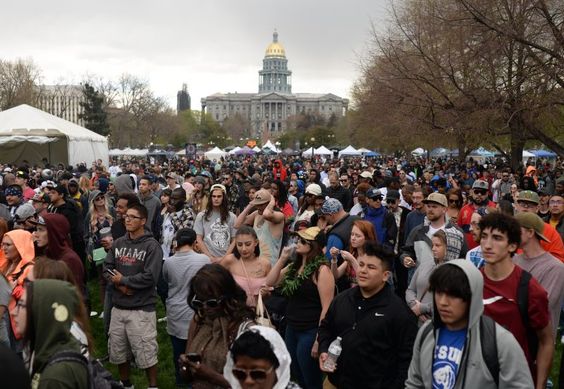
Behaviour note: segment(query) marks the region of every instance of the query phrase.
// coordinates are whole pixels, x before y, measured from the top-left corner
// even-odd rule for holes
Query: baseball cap
[[[386,197],[387,201],[388,199],[392,200],[396,200],[400,199],[400,195],[399,191],[393,189],[389,189],[387,192]]]
[[[61,184],[60,184],[51,189],[53,189],[57,192],[62,195],[66,195],[67,194],[67,190],[65,186]]]
[[[524,190],[519,192],[517,199],[517,201],[525,201],[534,203],[538,205],[540,203],[540,199],[538,194],[536,192],[528,190]]]
[[[477,180],[473,182],[472,189],[479,189],[488,190],[489,188],[489,186],[487,182],[483,180]]]
[[[270,202],[272,197],[272,196],[269,190],[265,189],[262,189],[256,192],[254,200],[251,201],[250,204],[255,205],[262,205]]]
[[[343,209],[343,206],[340,201],[334,198],[333,198],[326,199],[321,208],[321,213],[325,215],[332,214],[334,214],[338,212]]]
[[[360,175],[360,177],[365,178],[372,178],[372,173],[371,173],[368,171],[363,171]]]
[[[432,192],[425,200],[424,198],[423,203],[427,204],[428,203],[436,203],[444,207],[448,207],[448,202],[446,196],[442,194],[437,192]]]
[[[379,197],[383,198],[383,194],[382,193],[379,189],[375,188],[370,188],[366,193],[366,197],[372,199],[376,198],[374,197]]]
[[[543,240],[550,243],[550,240],[546,238],[543,234],[545,226],[544,222],[539,216],[534,213],[524,212],[519,212],[515,217],[519,223],[522,228],[529,229],[533,229],[538,237]]]
[[[16,173],[16,177],[25,179],[29,179],[29,174],[27,172],[20,170],[19,169]]]
[[[33,224],[36,225],[46,226],[46,222],[44,218],[42,216],[38,216],[36,220],[29,221]]]
[[[210,187],[210,193],[217,189],[219,189],[224,193],[226,193],[226,189],[224,185],[220,184],[215,184]]]
[[[15,213],[15,220],[18,221],[24,221],[35,214],[35,210],[33,206],[29,203],[25,203],[18,207]]]
[[[52,188],[56,187],[56,184],[51,180],[46,180],[41,183],[41,188]]]
[[[48,195],[45,193],[41,193],[41,192],[35,194],[32,199],[32,202],[39,202],[46,203],[50,203],[50,199]]]
[[[311,184],[309,185],[308,185],[305,191],[305,194],[311,194],[315,196],[321,196],[322,194],[322,190],[319,184]]]
[[[314,227],[310,227],[306,229],[295,232],[295,234],[302,238],[303,239],[310,241],[314,241],[321,230],[319,227],[315,226]]]

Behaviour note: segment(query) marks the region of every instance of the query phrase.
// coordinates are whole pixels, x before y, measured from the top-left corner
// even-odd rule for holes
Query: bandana
[[[23,194],[21,190],[15,187],[9,187],[5,189],[5,196],[15,196],[22,197]]]

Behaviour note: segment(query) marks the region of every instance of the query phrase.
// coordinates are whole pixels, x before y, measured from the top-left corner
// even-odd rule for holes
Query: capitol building
[[[258,93],[240,93],[214,94],[201,99],[202,113],[207,113],[215,120],[221,124],[228,118],[238,114],[250,122],[250,136],[258,138],[269,139],[270,137],[277,138],[283,131],[287,130],[287,120],[291,117],[303,113],[315,113],[327,119],[334,115],[338,117],[344,116],[348,107],[349,100],[330,93],[319,94],[309,93],[292,93],[291,77],[292,73],[288,68],[288,62],[284,48],[278,40],[278,33],[274,31],[272,43],[267,47],[263,61],[263,66],[259,73]]]

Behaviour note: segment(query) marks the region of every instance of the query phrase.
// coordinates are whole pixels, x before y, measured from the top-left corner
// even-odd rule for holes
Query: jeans
[[[303,331],[293,329],[289,323],[286,328],[285,337],[285,343],[292,359],[291,368],[292,376],[297,378],[300,386],[304,389],[322,389],[322,375],[317,360],[311,357],[311,350],[317,334],[317,328]]]
[[[104,333],[108,339],[108,336],[111,318],[111,312],[113,305],[112,299],[114,288],[113,284],[110,282],[106,283],[104,303],[103,311],[104,315],[103,317],[104,325]]]
[[[173,352],[173,360],[175,368],[176,386],[184,386],[185,384],[181,376],[180,375],[179,370],[180,366],[178,365],[178,361],[180,354],[184,353],[186,348],[187,340],[185,339],[178,338],[174,336],[170,335]]]

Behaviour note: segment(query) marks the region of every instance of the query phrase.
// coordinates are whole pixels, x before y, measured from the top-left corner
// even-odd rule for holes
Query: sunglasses
[[[454,203],[458,202],[460,200],[458,199],[448,199],[449,202]]]
[[[383,199],[383,197],[376,196],[378,197],[374,197],[370,198],[371,200],[376,201],[382,201]]]
[[[195,295],[191,302],[192,307],[196,309],[197,310],[204,308],[204,307],[209,308],[217,308],[221,303],[224,299],[224,297],[221,297],[217,299],[209,299],[205,301],[197,300]]]
[[[487,191],[482,189],[474,189],[474,192],[475,194],[484,195],[488,192]]]
[[[309,245],[311,242],[302,238],[300,238],[299,241],[302,245]]]
[[[266,380],[268,374],[272,372],[275,366],[272,366],[269,370],[257,369],[244,369],[232,368],[232,372],[236,379],[240,381],[245,381],[249,375],[253,381],[262,381]]]
[[[396,200],[394,199],[389,199],[385,201],[387,202],[385,203],[390,204],[395,204]]]

